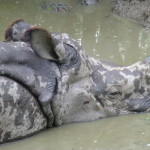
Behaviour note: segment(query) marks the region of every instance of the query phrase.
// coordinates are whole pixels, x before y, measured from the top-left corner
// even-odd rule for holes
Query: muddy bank
[[[82,0],[81,3],[81,5],[87,5],[85,6],[94,5],[99,4],[97,3],[101,1],[99,0]]]
[[[115,13],[119,14],[121,16],[131,18],[137,21],[141,24],[146,27],[149,26],[150,26],[150,1],[148,0],[118,0],[118,1],[117,5],[114,6],[113,11]]]

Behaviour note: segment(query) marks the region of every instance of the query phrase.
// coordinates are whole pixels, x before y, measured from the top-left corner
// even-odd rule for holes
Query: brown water
[[[59,14],[55,13],[50,10],[44,10],[38,6],[43,0],[0,0],[0,40],[3,40],[3,33],[9,23],[17,18],[22,18],[28,23],[44,27],[53,32],[66,32],[79,42],[86,50],[89,55],[99,59],[112,61],[119,64],[128,65],[143,59],[150,54],[150,31],[147,31],[135,22],[128,19],[121,18],[111,13],[111,9],[115,1],[111,0],[103,0],[99,5],[90,7],[84,7],[79,5],[79,0],[58,0],[73,7],[72,8],[69,14]],[[131,115],[127,116],[103,119],[103,120],[87,123],[65,125],[43,132],[28,139],[18,142],[0,146],[0,150],[76,150],[146,150],[150,150],[150,115],[146,116],[146,114],[141,114],[137,115]]]
[[[17,142],[1,146],[0,150],[150,150],[150,114],[139,114],[137,115],[131,115],[119,117],[108,118],[98,121],[86,123],[71,124],[65,125],[48,130],[34,136],[30,138]]]

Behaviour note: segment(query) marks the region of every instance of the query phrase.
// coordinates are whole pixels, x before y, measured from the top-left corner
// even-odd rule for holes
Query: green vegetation
[[[150,121],[150,115],[147,114],[147,115],[140,117],[140,119],[148,121]]]

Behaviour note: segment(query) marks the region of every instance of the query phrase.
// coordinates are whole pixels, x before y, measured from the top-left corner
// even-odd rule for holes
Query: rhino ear
[[[4,34],[5,40],[5,41],[9,41],[13,40],[13,31],[12,27],[16,24],[20,22],[24,22],[24,20],[22,19],[16,19],[18,20],[14,20],[10,25],[8,25],[7,29],[6,29]]]
[[[8,27],[5,31],[5,41],[23,41],[24,37],[25,30],[26,32],[30,27],[31,29],[31,25],[30,25],[26,23],[25,23],[23,19],[18,19],[14,21],[8,26]]]
[[[34,27],[30,28],[27,32],[26,30],[25,36],[26,42],[29,42],[30,43],[32,48],[36,54],[43,58],[51,60],[55,60],[55,61],[59,60],[59,56],[55,51],[55,46],[57,42],[53,40],[53,39],[50,33],[46,30],[42,28],[38,27]]]

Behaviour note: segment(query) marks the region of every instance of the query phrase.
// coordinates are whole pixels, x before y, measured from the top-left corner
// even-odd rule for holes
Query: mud
[[[135,20],[145,27],[149,27],[150,25],[150,1],[148,0],[118,0],[117,5],[116,4],[113,8],[113,12],[121,16],[131,18]]]
[[[39,6],[43,9],[49,11],[57,12],[58,13],[62,14],[63,13],[68,13],[70,10],[71,6],[68,6],[62,3],[55,3],[44,1],[42,2],[41,2]]]
[[[81,3],[81,5],[86,5],[87,6],[94,5],[99,4],[97,3],[101,0],[82,0]]]

